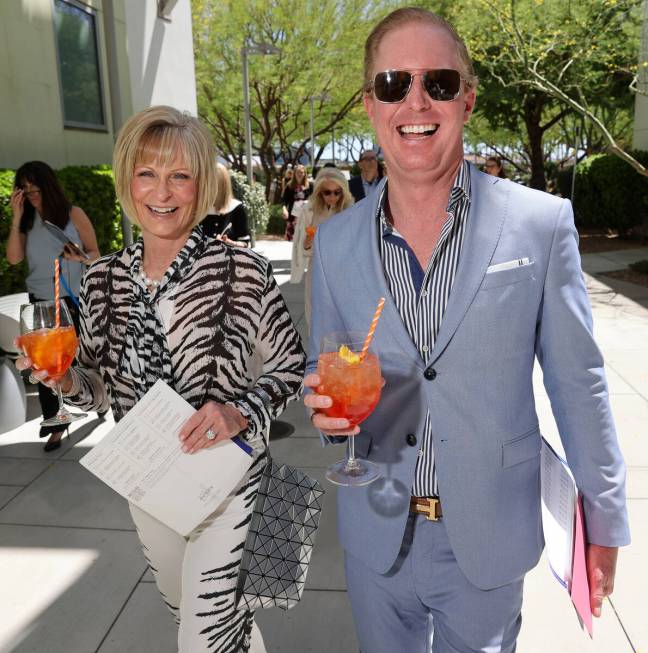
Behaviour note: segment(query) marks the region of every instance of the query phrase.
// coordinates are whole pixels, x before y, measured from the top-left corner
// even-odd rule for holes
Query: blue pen
[[[251,456],[254,449],[246,442],[238,436],[236,436],[230,439],[235,443],[244,451]]]

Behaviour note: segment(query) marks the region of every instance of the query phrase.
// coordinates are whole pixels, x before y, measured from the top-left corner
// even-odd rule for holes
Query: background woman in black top
[[[214,206],[210,208],[210,212],[202,222],[203,229],[207,235],[214,237],[232,246],[241,247],[250,247],[250,235],[247,222],[247,216],[244,205],[233,196],[232,186],[229,171],[224,165],[216,163],[216,172],[218,191]]]
[[[305,167],[301,164],[296,166],[291,181],[285,189],[283,194],[282,201],[286,209],[287,217],[287,221],[285,234],[286,240],[292,241],[295,229],[295,222],[296,218],[295,209],[295,204],[299,202],[305,202],[311,194],[312,190]]]

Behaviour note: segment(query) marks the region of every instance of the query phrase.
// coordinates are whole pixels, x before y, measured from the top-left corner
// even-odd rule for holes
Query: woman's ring
[[[35,385],[39,383],[41,381],[32,374],[31,373],[28,379],[30,383]]]
[[[206,438],[209,440],[214,440],[216,437],[216,432],[211,428],[209,428],[205,434]]]

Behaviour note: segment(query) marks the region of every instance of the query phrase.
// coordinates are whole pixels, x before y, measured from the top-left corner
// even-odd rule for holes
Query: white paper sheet
[[[126,499],[185,537],[218,507],[239,482],[251,465],[252,457],[234,441],[229,440],[192,454],[182,453],[178,434],[182,426],[196,410],[162,381],[158,381],[112,430],[80,461],[82,465]]]
[[[541,484],[543,529],[545,541],[545,549],[549,564],[555,576],[564,587],[568,588],[571,582],[572,574],[574,523],[577,495],[576,485],[565,461],[561,459],[543,438],[541,454]]]

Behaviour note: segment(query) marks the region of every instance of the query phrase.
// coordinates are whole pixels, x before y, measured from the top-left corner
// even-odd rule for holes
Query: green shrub
[[[107,165],[97,166],[69,166],[56,172],[68,199],[75,205],[83,209],[92,222],[97,238],[99,249],[102,255],[121,249],[123,245],[121,226],[121,214],[115,193],[112,169]]]
[[[265,232],[270,217],[267,204],[265,198],[265,191],[263,186],[258,183],[254,183],[252,188],[248,183],[246,176],[242,173],[232,170],[231,175],[232,187],[234,196],[244,205],[248,219],[248,225],[251,231],[253,228],[257,234]]]
[[[574,207],[578,226],[594,228],[615,230],[623,237],[633,228],[638,226],[648,218],[648,178],[640,175],[617,156],[609,154],[597,154],[587,158],[577,166],[574,196]],[[559,172],[558,179],[559,190],[564,197],[571,197],[571,168]],[[648,152],[635,151],[631,154],[644,165],[648,165]]]
[[[648,275],[648,259],[644,259],[630,264],[629,266],[631,270],[637,273],[641,274]]]
[[[274,204],[269,207],[269,220],[265,232],[266,234],[277,235],[284,235],[286,226],[286,222],[283,218],[283,204]]]
[[[9,235],[12,219],[12,212],[10,204],[10,198],[13,188],[15,170],[0,170],[0,292],[0,296],[25,291],[24,280],[27,274],[27,266],[25,261],[18,265],[9,265],[6,256],[6,246]]]

